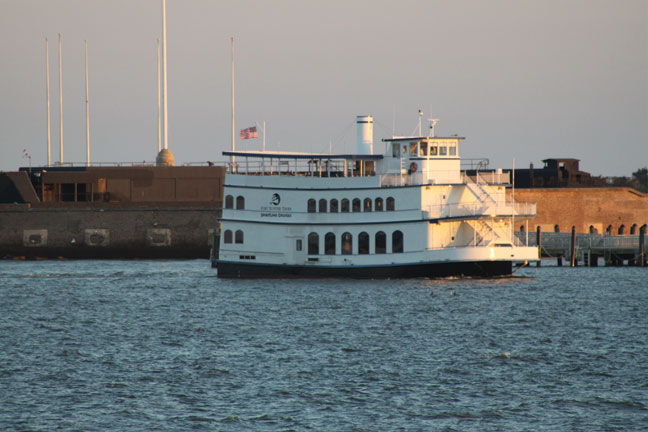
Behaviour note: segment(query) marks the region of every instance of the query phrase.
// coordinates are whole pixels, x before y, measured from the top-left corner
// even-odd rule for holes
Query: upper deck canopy
[[[223,156],[247,157],[262,158],[285,159],[331,160],[334,159],[359,160],[378,160],[383,159],[384,155],[372,154],[335,154],[313,153],[287,152],[272,152],[238,151],[223,151]]]

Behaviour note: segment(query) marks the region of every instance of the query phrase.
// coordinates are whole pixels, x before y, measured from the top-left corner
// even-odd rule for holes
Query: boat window
[[[319,253],[319,235],[313,232],[308,235],[308,255],[318,255]]]
[[[228,209],[233,209],[233,196],[231,195],[227,195],[225,199],[225,208]]]
[[[296,239],[296,251],[302,251],[302,239]]]
[[[319,212],[327,212],[327,203],[326,199],[320,199],[319,202]]]
[[[410,142],[409,147],[410,151],[409,149],[410,156],[417,156],[418,154],[417,147],[418,149],[418,143],[416,142]]]
[[[402,152],[404,156],[407,152],[407,145],[405,144],[403,145],[402,146]]]
[[[345,198],[346,199],[342,199],[341,204],[341,212],[349,212],[349,200]]]
[[[235,233],[235,243],[238,244],[243,244],[244,242],[244,234],[242,230],[237,230]]]
[[[372,200],[369,198],[365,198],[364,201],[364,209],[363,211],[367,212],[371,212],[372,210]]]
[[[456,147],[455,145],[451,145],[449,148],[449,155],[453,156],[456,155]]]
[[[370,245],[369,238],[369,234],[365,232],[361,232],[358,236],[358,253],[361,254],[369,254]]]
[[[427,143],[423,141],[420,146],[420,155],[423,156],[427,156],[427,153],[428,147]]]
[[[352,200],[352,211],[355,212],[360,212],[361,208],[361,203],[360,199],[356,198]]]
[[[314,199],[309,199],[307,205],[307,211],[310,213],[315,213],[316,211],[316,200]]]
[[[447,154],[447,147],[445,146],[440,146],[439,149],[439,155],[444,156]]]
[[[387,198],[386,207],[387,211],[394,211],[395,209],[395,201],[393,197],[389,197]]]
[[[402,232],[397,230],[392,233],[392,253],[402,253],[403,251],[403,234]]]
[[[380,231],[376,233],[375,238],[375,253],[378,254],[385,254],[386,252],[386,235],[384,232]]]
[[[241,209],[241,210],[245,208],[245,200],[243,196],[237,196],[236,201],[236,209]]]
[[[330,212],[333,213],[337,213],[338,211],[338,200],[336,199],[332,199],[330,202]]]
[[[232,242],[232,231],[230,230],[226,230],[224,233],[224,243],[227,244],[231,244]]]
[[[432,156],[436,156],[438,153],[438,146],[437,148],[436,144],[431,144],[430,149],[430,155]]]
[[[336,241],[335,236],[336,235],[331,232],[330,232],[325,235],[325,244],[324,249],[325,247],[324,253],[327,255],[335,255],[335,246]]]
[[[350,233],[346,232],[342,234],[341,253],[344,255],[351,255],[353,250],[352,245],[352,236]]]
[[[397,157],[399,157],[400,149],[400,145],[401,144],[393,142],[395,143],[392,143],[392,156],[396,158]]]
[[[381,198],[376,198],[375,201],[375,211],[383,211],[383,199]]]

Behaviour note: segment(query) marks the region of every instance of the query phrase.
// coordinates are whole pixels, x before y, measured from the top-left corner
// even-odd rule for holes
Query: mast
[[[61,32],[58,35],[58,42],[59,64],[59,102],[60,124],[60,159],[59,164],[62,165],[64,161],[63,152],[63,107],[62,84],[62,53]]]
[[[166,39],[166,0],[162,0],[163,12],[163,39],[162,43],[163,49],[163,77],[164,111],[164,149],[168,149],[168,106],[167,83],[167,62]]]
[[[89,96],[88,73],[88,51],[87,40],[84,40],[85,50],[85,73],[86,107],[86,146],[87,166],[90,166],[90,137],[89,114]]]
[[[161,40],[157,39],[157,100],[158,104],[157,107],[157,111],[158,119],[157,117],[158,129],[158,154],[161,150],[161,143],[162,139],[161,122],[161,77],[160,54],[160,41]]]
[[[50,104],[50,84],[49,61],[49,57],[48,38],[46,38],[46,94],[47,116],[47,166],[51,166],[51,127]]]
[[[235,150],[235,88],[234,65],[234,38],[232,35],[231,40],[231,112],[232,116],[231,121],[231,144],[232,152],[236,151]],[[232,154],[231,158],[232,170],[234,171],[235,158]]]

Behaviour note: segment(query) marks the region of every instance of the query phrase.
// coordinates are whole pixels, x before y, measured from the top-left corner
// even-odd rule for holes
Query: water
[[[78,261],[0,262],[0,430],[140,431],[145,430],[343,430],[347,431],[402,430],[545,430],[549,431],[640,430],[648,428],[648,268],[523,268],[515,277],[497,280],[323,281],[219,280],[206,260],[191,261]]]

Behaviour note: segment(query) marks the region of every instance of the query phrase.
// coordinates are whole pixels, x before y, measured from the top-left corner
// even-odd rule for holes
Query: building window
[[[324,213],[322,212],[327,212],[327,203],[326,199],[320,199],[319,202],[319,212]]]
[[[618,235],[624,235],[625,227],[623,224],[619,226],[618,231]]]
[[[319,253],[319,235],[313,232],[308,235],[308,255],[318,255]]]
[[[631,235],[635,235],[636,233],[637,225],[636,223],[632,225],[630,229],[630,233]]]
[[[333,213],[337,213],[338,211],[338,200],[336,199],[332,199],[330,202],[330,212]]]
[[[375,203],[375,211],[383,211],[383,199],[381,198],[376,198]]]
[[[245,200],[243,196],[237,196],[236,201],[236,209],[242,210],[245,209]]]
[[[393,197],[388,197],[387,200],[386,205],[387,211],[394,211],[395,209],[395,201]]]
[[[310,213],[315,213],[316,211],[316,200],[314,199],[309,199],[307,205],[307,211]]]
[[[341,204],[341,212],[349,212],[349,200],[345,198],[346,199],[342,199]]]
[[[223,238],[224,236],[224,243],[227,244],[231,244],[232,242],[232,231],[230,230],[226,230],[224,233]]]
[[[380,231],[376,233],[375,238],[375,253],[378,254],[385,254],[386,252],[386,235],[384,232]]]
[[[525,227],[526,226],[522,225],[520,227],[520,232],[524,233],[525,231]]]
[[[393,232],[392,237],[392,253],[402,253],[403,251],[403,234],[402,232],[397,230]]]
[[[596,228],[592,225],[590,225],[589,228],[589,233],[592,234],[596,234],[598,233]]]
[[[361,232],[358,236],[358,253],[361,254],[369,254],[370,250],[369,234],[365,232]]]
[[[352,243],[352,236],[350,233],[346,232],[342,235],[341,251],[342,255],[351,255],[353,250]]]
[[[352,200],[352,211],[355,212],[360,212],[361,210],[361,203],[360,199],[356,198]]]
[[[225,199],[225,208],[228,209],[233,209],[233,196],[231,195],[227,195]]]
[[[335,236],[336,235],[331,232],[330,232],[325,235],[325,248],[324,253],[327,255],[335,255],[336,249],[335,251],[336,241]]]
[[[235,233],[235,243],[238,244],[243,244],[244,242],[244,235],[242,230],[237,230]]]
[[[608,225],[608,228],[607,226],[605,234],[607,235],[611,235],[612,231],[612,225]]]
[[[560,229],[558,224],[557,223],[554,227],[554,232],[556,233],[560,233]]]

